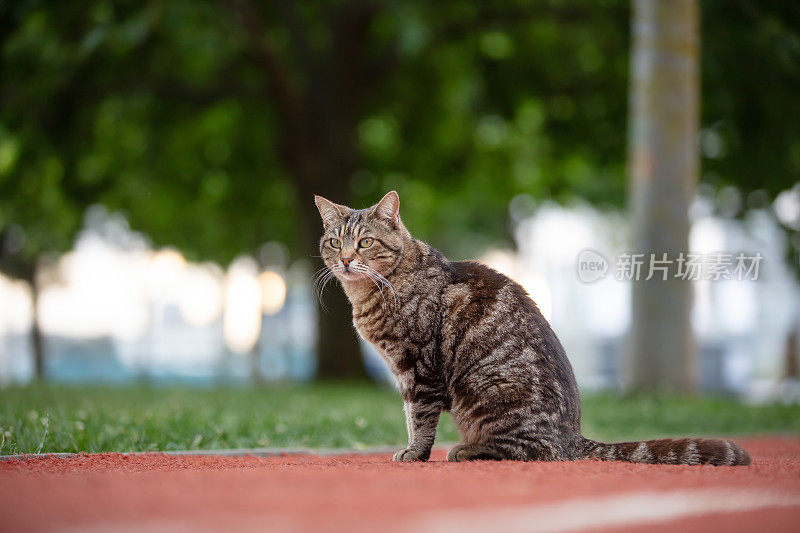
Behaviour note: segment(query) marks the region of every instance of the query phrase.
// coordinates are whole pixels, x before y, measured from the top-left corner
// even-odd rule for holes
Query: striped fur
[[[586,440],[586,457],[601,460],[612,460],[651,464],[683,464],[687,465],[708,464],[718,466],[726,465],[730,466],[751,464],[751,458],[748,452],[732,441],[719,439],[704,439],[683,438],[679,439],[664,439],[639,442],[634,442],[607,444]]]
[[[322,274],[323,281],[336,275],[352,304],[354,324],[360,335],[378,349],[394,374],[404,402],[409,438],[408,446],[393,456],[396,461],[426,460],[430,456],[440,412],[449,410],[464,442],[448,452],[448,460],[461,461],[478,459],[569,460],[588,458],[646,463],[737,465],[751,462],[748,453],[730,441],[703,439],[683,439],[611,444],[602,444],[584,438],[580,431],[580,400],[572,369],[558,338],[524,289],[511,279],[477,262],[449,262],[439,251],[412,237],[400,219],[398,194],[390,192],[377,205],[359,211],[316,197],[316,202],[323,220],[324,232],[320,242],[321,255],[328,270]]]

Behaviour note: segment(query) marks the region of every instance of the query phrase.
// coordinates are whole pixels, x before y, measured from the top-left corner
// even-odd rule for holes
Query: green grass
[[[245,447],[364,447],[378,445],[403,445],[406,439],[402,403],[396,391],[366,384],[331,384],[326,385],[274,386],[256,389],[227,387],[217,388],[58,386],[34,386],[0,389],[0,454],[47,452],[213,449]],[[586,394],[583,399],[584,409],[583,428],[586,436],[607,441],[693,435],[743,435],[759,433],[800,433],[800,406],[747,406],[733,400],[666,396],[621,398],[611,394]],[[437,439],[441,443],[458,441],[458,435],[448,415],[443,415]]]

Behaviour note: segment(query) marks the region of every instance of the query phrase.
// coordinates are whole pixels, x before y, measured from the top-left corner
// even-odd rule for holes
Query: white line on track
[[[743,489],[693,489],[664,492],[640,492],[595,498],[578,498],[546,504],[498,507],[487,509],[468,509],[441,511],[426,513],[403,528],[408,531],[476,533],[490,531],[553,533],[577,531],[589,529],[640,525],[663,522],[715,513],[729,513],[750,511],[778,507],[800,507],[800,495],[767,490]]]

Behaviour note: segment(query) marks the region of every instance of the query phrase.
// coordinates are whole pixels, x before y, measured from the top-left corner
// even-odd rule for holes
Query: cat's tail
[[[585,458],[593,459],[639,463],[656,464],[688,465],[709,464],[717,466],[724,465],[734,466],[751,464],[751,458],[748,452],[733,441],[718,439],[692,438],[681,438],[607,444],[585,439]]]

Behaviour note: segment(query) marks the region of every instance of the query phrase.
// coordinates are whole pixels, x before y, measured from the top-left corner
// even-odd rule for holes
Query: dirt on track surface
[[[604,531],[800,531],[800,438],[758,438],[738,440],[755,458],[752,467],[638,465],[614,462],[583,461],[562,463],[479,462],[454,464],[444,461],[444,451],[436,449],[430,463],[393,464],[388,455],[242,457],[99,454],[0,461],[0,531],[119,531],[123,532],[254,531]]]

